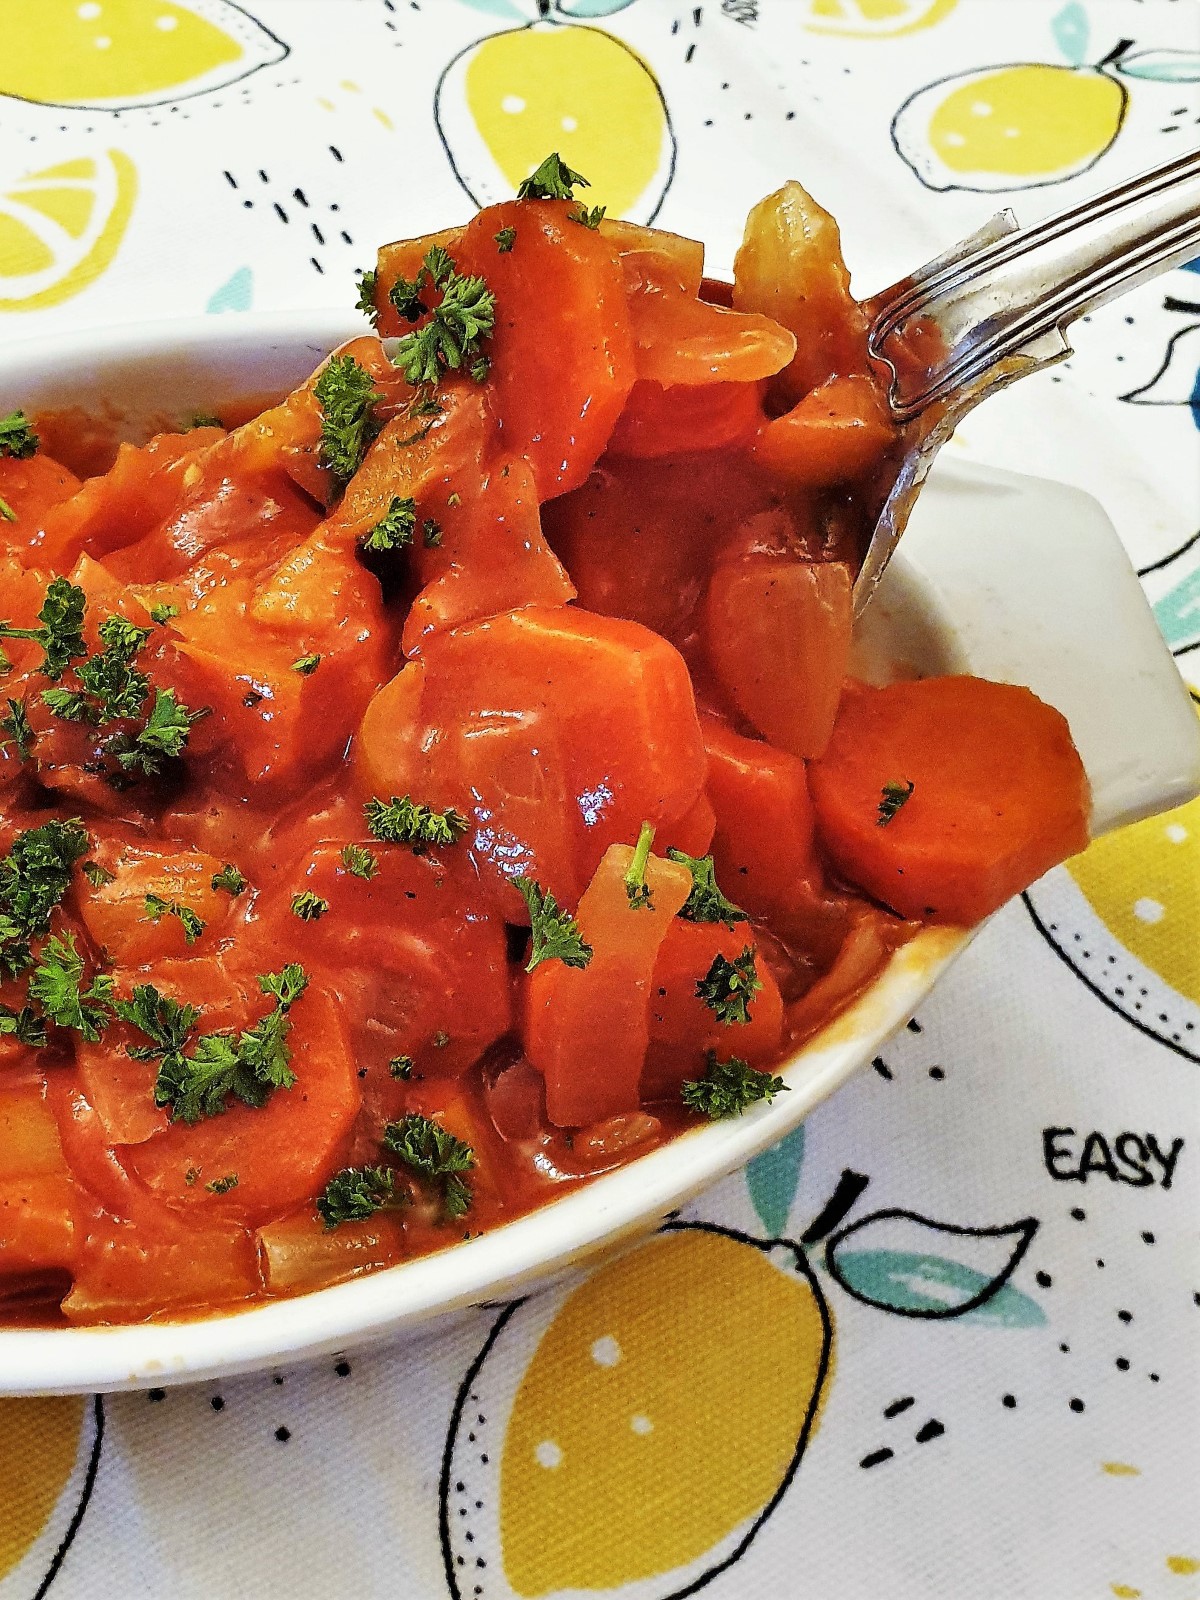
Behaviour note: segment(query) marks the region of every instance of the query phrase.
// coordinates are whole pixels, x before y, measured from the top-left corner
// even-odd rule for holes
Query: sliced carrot
[[[1064,716],[1023,687],[953,676],[873,688],[858,684],[847,690],[826,755],[809,769],[820,841],[846,877],[907,917],[966,925],[979,921],[1062,859],[1084,849],[1088,836],[1089,791],[1086,777]],[[888,793],[896,801],[912,784],[911,793],[883,826],[879,807]]]
[[[63,1152],[55,1117],[46,1102],[44,1078],[39,1073],[12,1071],[0,1078],[0,1181],[55,1175],[65,1173]]]
[[[791,410],[765,425],[754,450],[756,460],[788,485],[800,488],[830,487],[870,471],[898,436],[889,420],[882,395],[874,383],[865,376],[835,377],[799,400]]]
[[[465,229],[456,227],[405,240],[397,241],[381,246],[377,254],[374,303],[377,314],[377,327],[381,337],[394,337],[408,332],[413,325],[399,313],[389,294],[400,278],[413,282],[421,272],[426,255],[431,248],[442,248],[456,259]]]
[[[7,1277],[22,1277],[29,1273],[74,1268],[79,1246],[77,1223],[80,1195],[70,1176],[63,1170],[56,1174],[0,1179],[0,1286]]]
[[[766,917],[791,905],[797,883],[813,870],[813,819],[805,766],[802,760],[763,742],[741,736],[713,716],[706,715],[700,719],[708,757],[707,795],[716,814],[716,831],[711,845],[718,881],[729,898],[756,917]]]
[[[698,923],[677,919],[669,928],[658,953],[651,985],[649,1047],[641,1082],[643,1100],[674,1097],[684,1079],[702,1074],[707,1050],[715,1050],[723,1059],[734,1054],[754,1064],[768,1061],[778,1053],[783,1021],[783,1006],[779,987],[765,959],[756,959],[755,969],[763,988],[748,1002],[749,1023],[724,1024],[697,993],[697,983],[705,977],[718,954],[732,961],[755,942],[749,923],[739,923],[732,929],[722,924]]]
[[[707,451],[748,445],[754,440],[765,420],[762,405],[762,383],[750,382],[681,383],[665,387],[658,381],[640,378],[631,392],[608,446],[608,455],[638,458],[654,458],[689,451]]]
[[[640,1082],[650,1037],[649,1008],[651,985],[660,948],[693,883],[687,868],[651,855],[644,878],[652,894],[649,906],[632,907],[624,880],[634,853],[631,846],[611,845],[578,905],[577,920],[581,935],[594,952],[586,968],[572,968],[557,960],[543,961],[532,974],[526,992],[524,1039],[528,1059],[545,1077],[547,1116],[557,1126],[581,1126],[639,1108]]]
[[[6,504],[12,516],[0,515],[3,522],[5,543],[16,550],[29,544],[45,516],[53,507],[70,498],[80,488],[80,479],[42,450],[24,459],[0,454],[0,500]]]
[[[221,937],[232,908],[231,897],[212,888],[212,877],[222,869],[223,862],[198,850],[161,848],[113,838],[100,841],[90,857],[113,876],[108,881],[80,892],[80,913],[90,935],[116,965],[135,965],[163,953],[181,954],[200,942],[201,953],[212,948]],[[171,912],[155,912],[151,896],[195,915],[205,925],[199,930]]]
[[[168,1217],[158,1230],[98,1213],[79,1229],[83,1235],[74,1266],[74,1283],[61,1308],[68,1321],[86,1324],[135,1321],[166,1317],[183,1310],[198,1311],[214,1307],[227,1308],[261,1295],[263,1285],[256,1240],[249,1231],[232,1223],[191,1221],[186,1227]]]
[[[849,567],[839,562],[809,563],[787,557],[755,556],[717,566],[710,581],[704,609],[706,651],[715,672],[740,713],[771,743],[800,757],[815,757],[823,751],[832,731],[842,684],[848,666],[852,623],[852,579]]]

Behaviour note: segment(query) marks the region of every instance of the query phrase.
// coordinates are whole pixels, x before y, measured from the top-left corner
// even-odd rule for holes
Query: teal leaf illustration
[[[1170,647],[1176,649],[1182,646],[1189,646],[1200,639],[1200,566],[1164,595],[1154,606],[1154,615]]]
[[[1087,60],[1090,31],[1086,10],[1079,0],[1071,0],[1051,18],[1051,30],[1056,43],[1068,60],[1074,65],[1081,65]]]
[[[750,1161],[746,1169],[746,1182],[754,1208],[767,1233],[774,1237],[782,1234],[786,1228],[791,1205],[798,1185],[804,1150],[804,1128],[799,1127],[770,1149]]]
[[[241,266],[210,297],[206,304],[205,311],[214,314],[230,311],[245,311],[251,308],[253,297],[253,272],[249,266]]]
[[[523,7],[510,0],[464,0],[464,3],[479,11],[508,20],[531,21],[536,17],[536,6]],[[532,10],[533,16],[527,15]]]
[[[1160,48],[1146,50],[1123,56],[1113,65],[1122,76],[1168,83],[1200,83],[1200,52]]]
[[[939,1222],[898,1208],[874,1212],[834,1234],[826,1244],[825,1257],[830,1274],[852,1297],[877,1308],[910,1317],[942,1319],[976,1313],[979,1319],[1008,1326],[1032,1326],[1045,1320],[1035,1301],[1014,1289],[1005,1294],[1010,1279],[1038,1229],[1037,1219],[1027,1217],[1003,1226],[974,1228]]]
[[[556,0],[556,8],[564,15],[576,18],[593,19],[614,14],[632,4],[634,0]]]

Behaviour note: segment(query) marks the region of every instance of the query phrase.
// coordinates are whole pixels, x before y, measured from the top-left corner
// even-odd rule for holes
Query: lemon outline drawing
[[[5,87],[0,73],[0,99],[8,98],[26,104],[68,110],[124,111],[166,105],[232,86],[267,66],[277,65],[290,55],[290,46],[236,0],[166,0],[173,11],[190,17],[206,31],[216,33],[239,48],[235,56],[224,55],[198,72],[152,89],[107,95],[96,94],[70,97],[23,93],[16,87]],[[46,0],[25,0],[30,14],[44,29]],[[75,16],[99,22],[103,14],[102,6],[72,7]],[[34,37],[30,54],[36,59],[45,59],[46,43],[43,37]],[[107,0],[110,7],[127,4],[127,0]],[[55,38],[58,25],[51,21],[51,38]],[[241,63],[237,71],[224,70]],[[6,25],[15,26],[11,18]]]
[[[489,1565],[483,1550],[502,1560],[497,1533],[494,1549],[473,1532],[469,1544],[455,1549],[459,1525],[452,1514],[477,1510],[485,1517],[495,1509],[486,1504],[486,1488],[467,1462],[467,1448],[476,1453],[486,1478],[493,1470],[481,1376],[507,1329],[524,1313],[542,1325],[531,1356],[519,1362],[517,1389],[536,1363],[545,1333],[551,1330],[574,1297],[582,1295],[598,1278],[675,1236],[698,1235],[754,1251],[760,1259],[786,1257],[786,1269],[810,1295],[819,1335],[810,1390],[792,1452],[767,1500],[754,1511],[747,1527],[745,1516],[710,1543],[697,1557],[619,1584],[619,1593],[649,1600],[647,1585],[671,1582],[669,1590],[654,1589],[654,1600],[684,1600],[739,1561],[791,1486],[819,1419],[833,1366],[834,1324],[825,1295],[803,1248],[787,1239],[761,1239],[735,1229],[704,1222],[671,1221],[635,1248],[598,1265],[582,1282],[568,1282],[564,1289],[518,1300],[504,1307],[460,1384],[447,1431],[439,1488],[439,1533],[446,1581],[452,1600],[469,1600],[474,1586],[486,1582],[480,1570]],[[501,1364],[496,1374],[501,1385],[513,1382]],[[521,1593],[506,1576],[501,1594]],[[777,1259],[768,1268],[788,1281]],[[592,1360],[608,1364],[593,1348]],[[595,1592],[618,1592],[610,1585]]]
[[[48,1511],[29,1538],[27,1529],[0,1528],[0,1585],[17,1574],[36,1556],[40,1542],[57,1537],[50,1560],[38,1577],[32,1600],[42,1600],[57,1576],[83,1522],[94,1491],[103,1448],[106,1421],[103,1396],[93,1395],[89,1407],[81,1396],[73,1461],[65,1474]],[[31,1416],[38,1406],[64,1407],[75,1397],[19,1398],[0,1402],[0,1407],[12,1406]],[[37,1515],[36,1500],[42,1498],[36,1487],[25,1512]],[[62,1527],[73,1482],[78,1485],[66,1524]]]
[[[131,158],[116,148],[101,153],[67,161],[25,175],[0,196],[0,313],[37,310],[60,303],[83,291],[110,266],[124,236],[138,193],[137,170]],[[31,244],[43,253],[23,272],[6,270],[9,264],[19,264],[22,232],[26,251]],[[12,280],[27,280],[25,292],[3,292]],[[91,204],[81,213],[70,201],[91,196]],[[61,270],[64,256],[70,264]]]
[[[1090,170],[1108,153],[1122,130],[1128,109],[1129,91],[1116,74],[1133,41],[1123,40],[1105,58],[1093,64],[1016,61],[989,64],[947,75],[919,88],[907,97],[893,117],[889,134],[894,150],[924,186],[937,191],[1002,192],[1057,185]],[[1069,82],[1087,103],[1085,116],[1069,112],[1061,89]],[[1059,164],[1050,166],[1041,136],[1046,126],[1061,147]],[[979,131],[983,153],[977,166],[965,165],[972,149],[971,131]],[[1008,117],[988,99],[989,85],[1012,101]],[[952,124],[963,113],[977,120],[965,133]],[[1004,139],[1011,139],[1010,166],[1003,165]],[[991,128],[1007,122],[997,141]]]
[[[657,165],[629,205],[611,208],[625,215],[651,191],[656,191],[648,212],[633,219],[649,225],[657,217],[674,180],[679,149],[671,114],[659,80],[648,62],[630,46],[606,30],[578,21],[563,12],[564,21],[551,16],[550,0],[538,0],[538,18],[514,28],[486,34],[465,46],[448,62],[438,78],[434,99],[434,125],[454,178],[478,209],[512,195],[517,184],[508,183],[463,94],[461,106],[455,102],[457,74],[465,74],[480,51],[501,41],[515,41],[523,36],[553,38],[565,35],[590,36],[607,51],[614,48],[628,58],[645,83],[638,83],[643,92],[654,97],[655,109],[661,116],[662,146]],[[484,161],[490,161],[496,170],[492,175],[481,169],[478,175],[468,174],[466,154],[455,155],[449,125],[457,119],[470,122],[469,135],[481,146]],[[548,130],[549,146],[533,159],[529,172],[550,148],[559,148],[568,164],[585,159],[572,154],[572,130]],[[605,202],[595,170],[584,174],[593,180],[587,203]],[[471,152],[476,161],[480,161],[479,151]]]

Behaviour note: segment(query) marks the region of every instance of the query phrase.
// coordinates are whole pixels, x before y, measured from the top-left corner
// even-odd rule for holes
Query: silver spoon
[[[1057,363],[1073,353],[1064,331],[1077,317],[1190,258],[1200,250],[1200,153],[1197,149],[1023,230],[1009,209],[998,214],[972,236],[867,302],[870,355],[890,368],[889,408],[905,443],[899,473],[877,518],[853,592],[856,617],[869,602],[908,522],[916,497],[937,453],[966,414],[988,396],[1024,376]],[[915,364],[912,353],[924,341],[929,360]]]

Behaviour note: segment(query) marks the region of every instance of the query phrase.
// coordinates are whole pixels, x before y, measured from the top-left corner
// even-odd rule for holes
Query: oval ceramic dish
[[[861,627],[856,671],[873,679],[958,670],[1028,685],[1067,716],[1093,785],[1095,833],[1181,803],[1200,790],[1200,735],[1187,696],[1115,532],[1096,501],[1054,483],[943,461],[923,493],[906,539]],[[0,1331],[0,1393],[25,1394],[110,1390],[192,1381],[327,1353],[391,1336],[475,1303],[508,1296],[652,1228],[690,1197],[781,1138],[861,1066],[912,1013],[973,934],[930,929],[899,951],[871,989],[780,1069],[791,1092],[734,1120],[698,1128],[518,1220],[438,1253],[304,1296],[210,1317],[132,1326]],[[358,321],[330,311],[166,323],[10,345],[0,355],[0,410],[75,406],[111,419],[136,440],[172,418],[277,394],[297,384],[336,344],[364,330]]]

